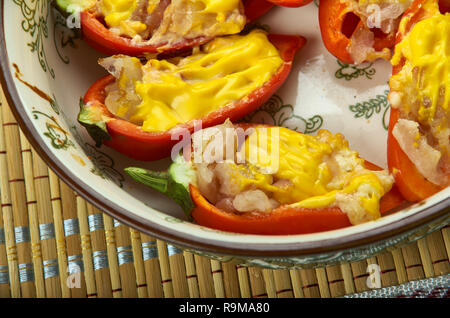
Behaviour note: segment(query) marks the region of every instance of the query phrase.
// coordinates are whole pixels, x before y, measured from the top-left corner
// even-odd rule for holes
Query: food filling
[[[95,10],[104,20],[105,25],[113,32],[121,36],[128,37],[138,44],[144,41],[148,44],[164,44],[169,46],[183,39],[191,39],[203,36],[212,37],[239,33],[244,27],[246,23],[246,18],[241,0],[120,0],[97,0]]]
[[[194,50],[193,54],[187,57],[181,57],[164,60],[151,59],[143,66],[138,58],[120,55],[101,59],[99,63],[118,79],[106,89],[107,95],[104,103],[112,113],[142,127],[144,131],[156,132],[169,130],[179,124],[188,122],[194,119],[199,119],[216,110],[243,99],[253,91],[265,84],[279,69],[283,63],[278,51],[268,39],[266,33],[260,30],[255,30],[246,35],[235,35],[218,38]]]
[[[306,135],[281,127],[267,127],[261,126],[245,131],[236,128],[228,120],[225,124],[200,131],[193,135],[194,145],[193,163],[197,177],[197,185],[201,193],[215,206],[230,213],[268,213],[282,205],[310,208],[338,207],[347,214],[352,225],[380,218],[379,200],[392,188],[394,180],[387,170],[373,171],[364,168],[364,160],[358,157],[358,153],[349,149],[347,141],[339,134],[334,134],[322,129],[317,136]]]
[[[450,75],[450,13],[440,14],[437,2],[433,3],[427,3],[429,16],[417,23],[396,47],[392,62],[394,66],[404,62],[402,69],[390,79],[391,92],[389,96],[392,106],[400,111],[400,119],[393,129],[393,134],[402,149],[423,176],[436,185],[445,186],[449,184],[450,166]],[[408,19],[401,23],[407,23]]]
[[[380,51],[374,50],[375,34],[379,33],[389,34],[396,31],[402,15],[411,4],[413,0],[340,0],[347,4],[347,9],[343,14],[350,12],[354,13],[365,27],[358,27],[351,35],[351,44],[347,49],[356,64],[366,61],[372,61],[379,58],[389,59],[391,56],[390,49],[386,48]],[[354,23],[356,28],[356,22],[352,22]]]

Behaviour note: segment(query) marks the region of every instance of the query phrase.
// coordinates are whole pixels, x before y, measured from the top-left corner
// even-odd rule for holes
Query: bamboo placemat
[[[0,184],[1,194],[0,233],[0,297],[135,297],[170,298],[227,297],[240,298],[337,297],[371,290],[367,284],[369,264],[377,264],[381,271],[381,287],[387,287],[449,274],[450,236],[449,226],[403,248],[361,261],[314,269],[292,270],[277,270],[255,267],[247,267],[216,261],[188,252],[184,252],[169,244],[121,224],[91,205],[75,193],[52,172],[33,149],[22,133],[0,89]]]

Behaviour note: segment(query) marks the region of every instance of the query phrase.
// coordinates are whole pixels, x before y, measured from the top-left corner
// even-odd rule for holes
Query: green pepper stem
[[[96,111],[99,111],[93,106],[88,106],[84,103],[82,99],[80,99],[80,111],[78,115],[78,122],[84,127],[95,142],[97,147],[99,147],[104,143],[102,141],[112,139],[108,132],[106,123]]]
[[[142,168],[134,167],[125,168],[125,172],[136,181],[164,194],[174,200],[177,204],[181,206],[186,215],[190,218],[194,205],[191,198],[188,186],[174,180],[174,177],[168,172],[160,172],[150,171]]]
[[[130,168],[125,168],[125,172],[129,175],[135,180],[147,186],[164,194],[167,194],[169,179],[170,175],[166,172],[160,172],[150,171],[142,168],[132,167],[128,167]]]

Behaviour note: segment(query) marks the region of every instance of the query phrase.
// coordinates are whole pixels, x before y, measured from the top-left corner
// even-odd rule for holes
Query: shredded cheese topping
[[[213,36],[233,34],[239,33],[245,25],[246,21],[241,0],[167,0],[98,0],[98,10],[104,17],[105,22],[111,31],[130,38],[137,42],[148,40],[150,44],[155,44],[167,42],[167,46],[186,38],[193,38],[199,36]],[[148,17],[156,12],[162,16],[156,22]],[[162,5],[162,13],[157,10]]]
[[[185,123],[194,119],[199,119],[216,110],[230,104],[241,100],[268,81],[279,69],[283,63],[278,51],[268,39],[266,33],[260,30],[255,30],[247,35],[235,35],[216,39],[203,46],[192,55],[184,58],[177,58],[169,60],[161,60],[151,59],[143,67],[137,58],[125,57],[112,57],[113,73],[118,79],[115,87],[106,98],[106,106],[115,114],[141,126],[144,131],[165,131],[181,123]],[[129,68],[134,68],[138,70],[137,75],[130,75],[130,71],[124,65],[124,59]],[[106,64],[104,59],[101,63]]]
[[[406,27],[410,21],[410,17],[405,17],[400,26],[400,32],[405,35],[401,42],[397,44],[394,55],[391,62],[394,66],[404,62],[402,69],[396,74],[392,76],[389,83],[391,90],[389,97],[392,107],[399,109],[401,118],[412,123],[397,124],[394,128],[394,135],[402,149],[427,179],[435,184],[445,186],[449,181],[448,175],[439,168],[447,166],[442,160],[448,160],[450,153],[450,145],[449,141],[450,133],[449,121],[450,115],[450,13],[442,14],[440,13],[437,1],[426,1],[423,6],[426,15],[407,32]],[[435,158],[425,163],[421,158]]]
[[[197,164],[199,189],[216,205],[224,208],[231,207],[231,211],[242,212],[252,211],[267,212],[280,205],[291,205],[295,207],[315,208],[338,207],[348,215],[352,225],[380,218],[380,200],[392,187],[394,180],[387,170],[372,171],[365,168],[363,159],[359,158],[358,153],[349,149],[348,143],[342,135],[322,130],[315,136],[306,135],[281,127],[256,127],[240,148],[235,160],[229,159],[216,164]]]

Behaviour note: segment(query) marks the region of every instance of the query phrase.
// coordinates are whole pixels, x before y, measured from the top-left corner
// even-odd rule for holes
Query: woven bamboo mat
[[[163,298],[180,297],[187,298],[208,297],[259,298],[310,297],[337,297],[369,290],[367,283],[369,264],[377,264],[381,270],[381,287],[387,287],[450,273],[449,257],[450,253],[450,226],[403,248],[361,261],[316,269],[294,270],[274,270],[256,267],[247,267],[212,260],[187,252],[181,251],[173,246],[120,224],[88,203],[75,193],[54,174],[32,148],[22,133],[0,90],[0,184],[1,194],[0,233],[0,297],[142,297]],[[77,267],[81,270],[78,281],[70,279],[71,268]],[[75,285],[67,284],[68,278]]]

